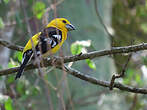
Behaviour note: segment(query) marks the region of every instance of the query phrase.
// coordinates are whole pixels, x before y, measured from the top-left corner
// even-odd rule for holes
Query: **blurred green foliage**
[[[9,1],[10,0],[2,0],[7,4]]]
[[[137,44],[144,42],[147,40],[147,27],[146,23],[147,15],[146,10],[147,12],[147,1],[145,0],[129,0],[127,1],[115,1],[113,5],[112,14],[112,25],[115,31],[115,33],[112,42],[112,46],[124,46],[128,45]],[[147,53],[144,51],[142,52],[138,52],[133,54],[133,58],[130,61],[128,68],[125,73],[125,77],[123,77],[123,83],[127,85],[131,85],[139,87],[146,87],[146,77],[141,69],[142,65],[146,65],[146,57],[142,57]],[[139,95],[135,95],[130,97],[128,93],[126,100],[131,100],[127,102],[130,103],[131,103],[132,107],[129,109],[134,110],[146,109],[144,108],[146,107],[141,105],[146,105],[146,102],[144,103],[145,98],[143,94],[141,98]],[[118,73],[121,73],[123,65],[124,65],[127,60],[128,56],[126,55],[120,54],[122,55],[114,55],[114,58]],[[134,101],[134,103],[131,102]]]
[[[105,90],[101,87],[90,84],[77,78],[73,77],[69,75],[65,78],[65,73],[61,71],[54,68],[48,67],[45,72],[44,78],[47,82],[47,86],[49,89],[49,95],[55,109],[59,109],[63,107],[62,103],[65,103],[67,109],[72,109],[72,103],[75,110],[97,110],[108,109],[120,110],[129,109],[135,98],[136,104],[134,110],[138,110],[143,109],[146,105],[146,100],[147,96],[141,95],[132,94],[127,92],[113,91],[113,93],[106,89]],[[81,53],[91,52],[95,50],[108,49],[110,48],[110,40],[108,36],[96,15],[94,7],[94,1],[86,0],[64,0],[57,8],[57,17],[65,17],[71,21],[77,28],[77,30],[72,32],[67,36],[69,36],[62,49],[65,55],[77,55]],[[47,97],[45,91],[45,83],[40,77],[37,70],[29,71],[25,72],[22,78],[16,81],[14,79],[16,75],[9,75],[5,77],[0,77],[0,80],[4,80],[6,84],[4,94],[2,94],[3,97],[8,96],[4,100],[0,99],[0,104],[7,110],[39,110],[43,108],[46,110],[49,108]],[[147,4],[145,1],[145,5],[140,4],[140,2],[136,0],[120,1],[122,0],[113,0],[112,15],[112,25],[114,29],[115,33],[112,43],[112,46],[121,46],[130,45],[130,42],[135,39],[134,44],[142,42],[146,40],[147,27],[146,22],[147,12]],[[84,73],[103,80],[110,80],[111,74],[116,72],[113,61],[110,57],[105,56],[94,60],[88,59],[84,61],[74,62],[72,65],[72,67]],[[33,34],[41,30],[43,25],[42,22],[43,17],[46,10],[54,1],[48,2],[48,0],[39,1],[41,0],[29,0],[24,2],[26,6],[26,10],[29,20],[31,30]],[[15,32],[13,40],[16,44],[22,45],[24,46],[27,41],[30,37],[27,31],[27,26],[24,19],[24,14],[20,7],[17,7],[18,9],[14,11],[10,18],[16,22],[15,26]],[[140,87],[145,87],[146,83],[144,78],[139,69],[137,64],[136,64],[131,60],[128,68],[126,71],[125,76],[122,80],[123,84]],[[109,25],[111,24],[111,11],[112,1],[104,0],[99,0],[97,5],[101,16],[105,23]],[[13,3],[18,5],[16,0],[12,1],[8,0],[2,0],[5,2],[0,4],[0,29],[6,28],[4,23],[7,18],[6,13],[10,10],[9,7],[13,7],[14,9]],[[13,52],[11,56],[8,64],[8,68],[19,66],[22,59],[22,52]],[[127,57],[123,55],[118,55],[114,57],[118,72],[122,70],[122,66],[125,62]],[[54,10],[52,10],[48,12],[49,21],[54,18]],[[141,64],[147,65],[147,58],[142,56],[140,65]],[[64,100],[63,102],[60,100]]]
[[[15,61],[12,59],[10,59],[10,62],[8,64],[8,68],[16,67],[19,66],[19,63]]]
[[[22,52],[15,52],[13,58],[20,62],[22,62]]]
[[[4,28],[4,24],[2,18],[0,16],[0,29]]]
[[[144,82],[141,77],[141,74],[135,72],[137,71],[134,69],[129,68],[129,70],[128,68],[125,74],[125,77],[123,79],[124,84],[129,85],[135,84],[135,86],[139,86],[139,87],[143,86],[143,82]]]
[[[5,110],[14,110],[12,105],[12,101],[13,102],[11,98],[8,98],[5,102]]]
[[[35,2],[35,4],[33,6],[33,12],[35,16],[39,19],[41,19],[45,11],[45,3],[40,1],[39,1]]]

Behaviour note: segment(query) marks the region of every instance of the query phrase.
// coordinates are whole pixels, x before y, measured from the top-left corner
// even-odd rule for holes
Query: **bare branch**
[[[76,77],[86,81],[93,84],[98,85],[105,87],[111,88],[110,87],[110,82],[106,81],[99,80],[94,77],[87,75],[84,74],[79,72],[79,71],[73,69],[66,66],[65,65],[63,69],[62,67],[58,65],[57,68],[58,68],[65,71],[70,74]],[[124,85],[123,84],[114,82],[113,86],[114,88],[118,88],[118,89],[130,92],[143,94],[147,94],[147,89],[141,88],[132,87]],[[4,75],[11,74],[15,72],[18,72],[16,71],[20,68],[18,67],[14,67],[16,68],[5,69],[7,70],[2,70],[0,71],[0,75]],[[25,70],[28,70],[33,69],[38,67],[31,64],[27,65],[27,66]],[[48,61],[51,62],[48,64],[52,65],[51,64],[52,59]],[[48,65],[44,64],[46,65],[44,66],[50,66]]]
[[[132,53],[130,53],[127,60],[122,69],[121,73],[119,75],[115,75],[115,74],[112,76],[110,86],[110,90],[114,89],[113,88],[113,86],[115,79],[117,79],[123,77],[125,74],[125,70],[126,72],[127,67],[132,55]]]
[[[46,60],[44,61],[45,65],[44,65],[45,67],[50,66],[51,66],[52,62],[55,61],[57,65],[58,64],[61,64],[61,61],[64,61],[64,63],[73,62],[81,60],[89,59],[93,59],[97,57],[109,55],[113,54],[128,53],[134,52],[138,51],[145,50],[147,49],[147,43],[141,43],[143,44],[135,45],[128,46],[122,47],[117,47],[110,49],[98,51],[95,51],[84,54],[76,55],[72,56],[58,57],[49,59],[51,60]],[[18,68],[11,68],[9,69],[1,70],[0,72],[0,76],[5,75],[7,75],[12,73],[17,72]],[[32,65],[34,64],[31,64],[27,65],[25,70],[27,70],[37,68],[37,66]],[[13,49],[18,50],[22,50],[22,47],[17,46],[11,45],[13,46],[15,47]],[[7,45],[10,45],[12,44],[10,44],[11,43],[5,42],[9,44]],[[12,50],[11,46],[10,47],[8,46],[8,48],[11,48]]]
[[[19,46],[16,45],[2,39],[0,39],[0,45],[2,45],[8,48],[13,50],[22,51],[23,49],[23,47]]]
[[[57,68],[58,68],[65,71],[70,74],[76,77],[81,79],[82,80],[86,81],[93,84],[101,86],[110,88],[110,82],[106,81],[99,80],[94,77],[87,75],[85,75],[85,74],[78,71],[74,69],[70,68],[66,66],[65,65],[63,70],[62,66],[57,66]],[[147,89],[142,88],[130,87],[132,86],[122,85],[124,84],[114,82],[113,87],[113,88],[117,88],[121,90],[130,92],[134,93],[147,94]],[[13,73],[17,71],[19,67],[15,67],[17,68],[12,68],[4,70],[2,70],[0,71],[0,75],[3,75],[1,74],[5,75]],[[31,64],[27,66],[25,70],[27,70],[37,68],[37,66],[35,66]]]
[[[49,59],[51,60],[46,60],[44,61],[44,65],[45,67],[50,66],[52,66],[52,62],[55,61],[56,65],[62,65],[62,62],[60,61],[64,61],[64,63],[79,61],[79,60],[92,59],[97,57],[109,55],[113,54],[128,53],[144,50],[146,50],[147,48],[147,43],[143,43],[141,44],[128,46],[122,47],[117,47],[110,49],[98,51],[91,52],[84,54],[76,55],[72,56],[58,57]],[[90,83],[106,87],[110,87],[110,83],[107,81],[97,80],[96,78],[80,73],[80,72],[70,68],[66,67],[65,68],[64,70],[74,76],[86,81],[90,82]],[[120,83],[114,83],[114,88],[119,88],[117,89],[124,90],[130,92],[136,93],[147,94],[147,89],[141,88],[137,88],[124,85]],[[15,46],[15,45],[3,40],[0,40],[0,44],[1,44],[11,49],[15,50],[22,51],[23,48],[19,46]],[[19,68],[20,67],[17,67],[8,69],[0,70],[0,76],[5,75],[11,74],[17,72]],[[25,71],[28,70],[37,68],[38,67],[32,64],[30,64],[26,66]],[[62,67],[61,69],[63,69]]]
[[[76,77],[86,81],[93,84],[98,85],[105,87],[111,88],[110,87],[110,82],[106,81],[99,80],[94,77],[87,75],[85,75],[85,74],[73,69],[66,66],[64,66],[65,69],[63,70],[70,74]],[[121,90],[135,93],[147,94],[147,89],[141,88],[132,87],[124,85],[120,83],[116,83],[116,81],[114,84],[114,88],[117,88]],[[57,68],[62,68],[60,67],[59,67]]]

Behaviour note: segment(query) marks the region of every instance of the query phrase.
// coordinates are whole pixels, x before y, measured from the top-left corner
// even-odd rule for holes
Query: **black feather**
[[[15,80],[18,78],[20,78],[23,72],[26,65],[29,61],[32,56],[33,51],[31,50],[27,50],[23,55],[23,59],[24,59],[16,75]]]
[[[53,48],[61,42],[62,40],[62,32],[60,30],[53,27],[48,27],[50,28],[45,28],[41,33],[39,37],[40,39],[39,40],[40,44],[39,44],[35,47],[36,51],[36,52],[41,50],[41,54],[43,54],[47,52],[49,50]],[[54,35],[60,35],[61,37],[60,39],[54,37]],[[50,39],[50,43],[48,40],[45,40],[49,38]],[[55,45],[52,44],[56,43],[55,44]]]

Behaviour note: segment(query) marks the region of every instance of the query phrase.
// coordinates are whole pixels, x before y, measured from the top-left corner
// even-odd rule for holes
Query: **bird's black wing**
[[[40,54],[43,54],[47,52],[48,50],[53,48],[62,41],[62,32],[60,30],[53,27],[48,27],[50,28],[45,28],[41,33],[39,37],[39,42],[35,48],[35,50],[38,57]],[[15,79],[20,78],[26,65],[32,57],[33,55],[33,51],[32,49],[28,50],[25,52],[24,51],[22,63],[15,78]]]
[[[28,63],[32,56],[33,52],[32,50],[28,50],[23,54],[23,58],[22,63],[19,69],[15,78],[15,80],[18,78],[20,78],[27,63]]]
[[[45,28],[41,33],[39,37],[40,40],[37,46],[36,47],[36,51],[37,55],[46,53],[48,50],[53,48],[57,45],[62,41],[62,32],[60,30],[53,27],[48,27],[50,28]],[[41,53],[40,51],[41,49]]]

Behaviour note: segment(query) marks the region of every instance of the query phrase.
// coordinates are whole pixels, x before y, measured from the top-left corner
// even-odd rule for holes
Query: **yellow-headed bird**
[[[63,18],[58,18],[54,19],[40,32],[34,35],[27,43],[23,51],[23,58],[22,63],[15,78],[15,79],[20,78],[21,74],[22,74],[24,69],[26,65],[32,57],[34,54],[34,53],[38,56],[43,55],[41,56],[46,57],[57,52],[64,42],[66,40],[67,36],[67,32],[73,30],[75,30],[75,28],[67,19]],[[33,50],[34,48],[35,52]]]

